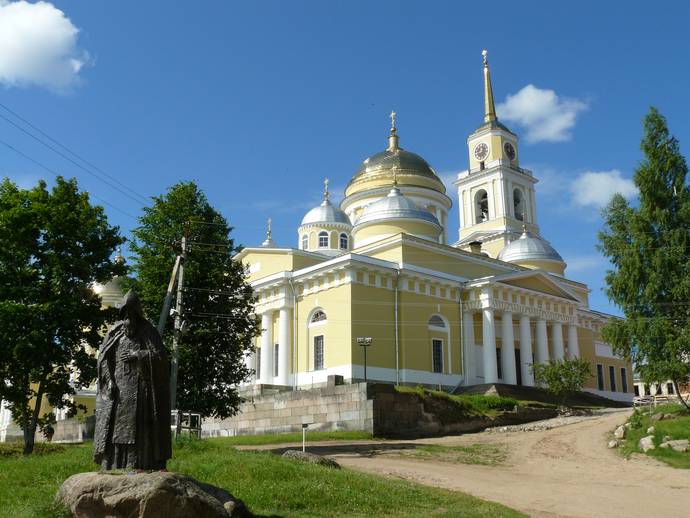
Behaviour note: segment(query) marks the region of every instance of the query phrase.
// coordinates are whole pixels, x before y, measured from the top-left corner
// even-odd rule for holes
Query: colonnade
[[[289,361],[291,346],[291,329],[292,309],[288,307],[283,307],[278,310],[265,310],[261,315],[261,324],[260,355],[255,352],[245,357],[245,364],[248,369],[255,370],[259,375],[258,379],[252,380],[252,383],[279,385],[286,386],[290,384],[289,375]],[[278,324],[278,336],[274,338],[273,324],[276,311],[279,311]],[[257,365],[257,358],[260,358],[260,365]],[[276,356],[275,347],[279,348]]]
[[[562,360],[567,356],[563,336],[563,322],[556,320],[550,320],[522,313],[518,314],[518,336],[520,352],[520,365],[516,365],[516,339],[514,331],[514,315],[512,311],[497,312],[493,307],[485,307],[480,310],[482,317],[482,351],[483,383],[496,383],[500,381],[507,384],[518,384],[518,371],[522,385],[531,386],[535,384],[531,363],[547,363],[551,360]],[[573,358],[580,356],[576,324],[567,323],[567,337],[568,357]],[[465,343],[472,346],[476,344],[474,333],[474,312],[469,310],[463,313],[463,323],[465,331]],[[478,378],[477,359],[475,355],[475,347],[465,347],[467,359],[466,368],[468,377]],[[501,333],[501,378],[498,369],[496,330],[500,324]],[[532,337],[532,321],[534,322],[534,341]],[[551,353],[549,347],[549,330],[550,334]],[[496,322],[498,316],[501,324]]]

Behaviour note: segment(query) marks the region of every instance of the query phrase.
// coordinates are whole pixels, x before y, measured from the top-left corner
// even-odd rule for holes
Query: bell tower
[[[494,258],[510,242],[521,235],[524,226],[533,233],[538,234],[534,185],[539,181],[534,178],[531,171],[519,167],[518,137],[499,121],[496,113],[487,53],[485,49],[482,53],[483,59],[484,93],[484,122],[468,137],[469,169],[459,174],[454,184],[458,189],[460,224],[459,239],[454,246],[469,251],[471,242],[482,242],[482,251]]]

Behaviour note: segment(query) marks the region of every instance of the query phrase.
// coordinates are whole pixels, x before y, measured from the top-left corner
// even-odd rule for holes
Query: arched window
[[[321,248],[328,248],[329,244],[329,239],[328,232],[324,231],[320,231],[318,235],[318,247]]]
[[[301,248],[304,250],[308,249],[308,243],[309,239],[308,234],[304,234],[301,239]]]
[[[445,323],[443,319],[438,315],[434,315],[428,320],[428,325],[432,327],[436,327],[440,328],[445,329]]]
[[[317,310],[312,316],[310,320],[310,323],[315,323],[325,321],[327,320],[327,317],[324,311],[320,310]]]
[[[524,198],[521,189],[515,189],[513,195],[514,214],[516,219],[523,222],[524,218],[525,207]]]
[[[475,198],[475,223],[481,223],[489,219],[488,196],[486,190],[481,189],[476,193]]]
[[[339,243],[340,249],[345,250],[349,249],[348,248],[348,238],[347,234],[343,233],[341,233],[339,237]]]

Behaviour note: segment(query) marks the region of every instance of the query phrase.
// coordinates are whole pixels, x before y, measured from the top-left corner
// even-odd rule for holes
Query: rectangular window
[[[615,367],[613,366],[609,366],[610,389],[613,393],[617,390],[616,386],[615,371]]]
[[[502,352],[500,348],[496,348],[497,373],[497,377],[502,380]]]
[[[640,396],[640,394],[639,385],[635,384],[637,385],[634,385],[634,392],[635,396]]]
[[[443,344],[442,340],[436,339],[432,339],[432,371],[435,373],[443,373]]]
[[[626,368],[622,368],[620,369],[621,375],[621,380],[622,392],[627,394],[628,390],[627,377],[627,372]]]
[[[651,395],[651,391],[649,386],[650,385],[646,384],[644,386],[644,394],[642,395]]]
[[[255,368],[256,378],[257,380],[261,378],[261,347],[258,347],[256,351],[256,364]]]
[[[325,336],[322,335],[314,337],[314,370],[322,370],[324,367],[324,337]]]
[[[674,394],[674,388],[673,383],[667,383],[667,394],[672,395]]]
[[[276,378],[279,374],[279,344],[275,344],[274,349],[274,375]]]
[[[603,365],[599,364],[597,364],[597,372],[598,390],[603,391],[605,387],[604,378],[604,374]]]

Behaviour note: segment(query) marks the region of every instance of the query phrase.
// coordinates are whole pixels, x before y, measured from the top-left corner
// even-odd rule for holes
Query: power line
[[[70,157],[49,144],[4,115],[0,113],[0,117],[44,146],[87,173],[136,202],[139,203],[148,203],[148,199],[135,191],[115,178],[89,163],[78,155],[26,121],[22,118],[15,114],[19,118],[64,149],[95,169],[114,182],[134,194],[134,196],[88,169]],[[0,105],[4,108],[7,109],[4,105]]]
[[[0,144],[4,145],[19,155],[28,160],[52,174],[58,176],[61,174],[28,155],[18,149],[5,141],[0,139]],[[106,205],[128,217],[138,221],[137,217],[125,211],[92,193],[89,193],[92,197],[98,200],[105,205]]]

